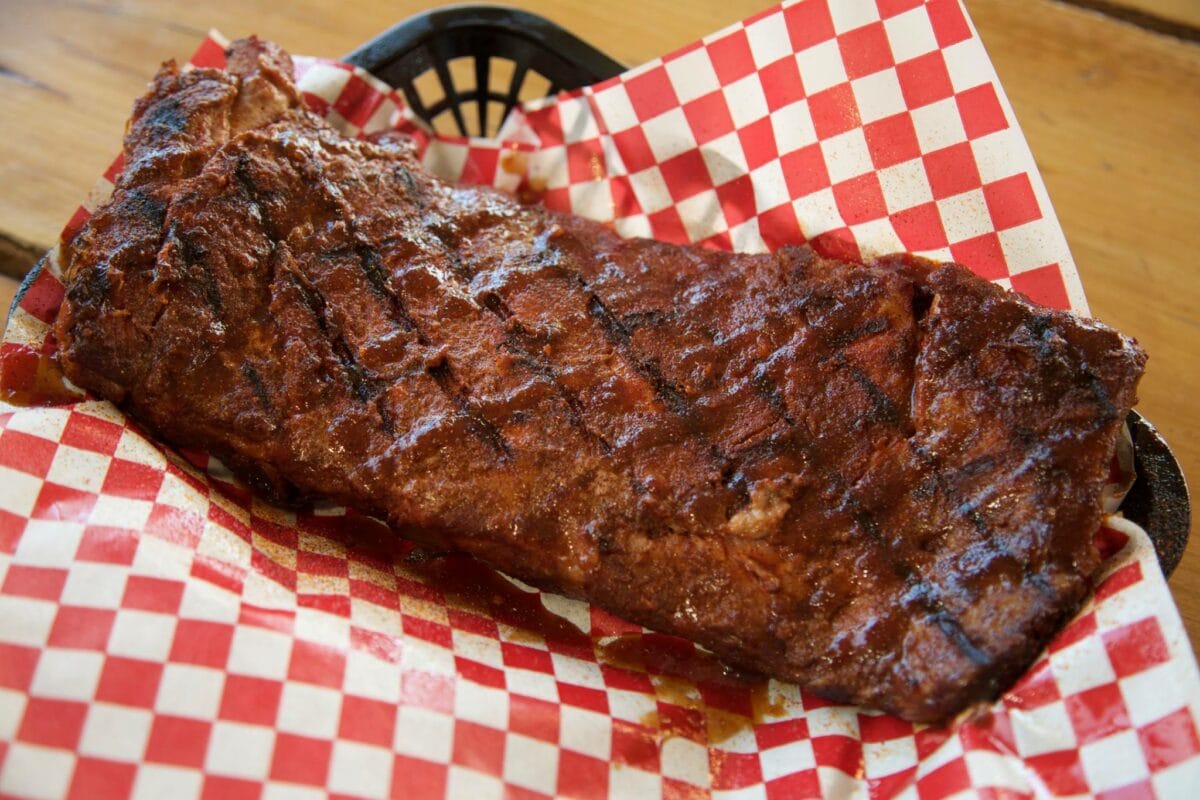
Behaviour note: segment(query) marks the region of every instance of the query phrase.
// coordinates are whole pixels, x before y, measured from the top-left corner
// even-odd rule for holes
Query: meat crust
[[[271,498],[320,494],[387,519],[400,534],[441,549],[465,552],[535,585],[587,599],[632,621],[696,641],[733,664],[799,683],[830,698],[875,706],[915,721],[938,721],[1000,692],[1084,599],[1099,558],[1091,542],[1101,518],[1099,494],[1146,358],[1133,342],[1099,323],[1039,307],[953,266],[896,256],[864,265],[826,260],[804,246],[749,256],[619,237],[596,223],[521,205],[493,191],[450,186],[427,174],[405,142],[347,140],[300,106],[286,53],[254,38],[234,44],[228,71],[163,69],[133,112],[117,189],[66,251],[67,295],[57,326],[64,368],[73,381],[115,402],[171,443],[210,450]]]

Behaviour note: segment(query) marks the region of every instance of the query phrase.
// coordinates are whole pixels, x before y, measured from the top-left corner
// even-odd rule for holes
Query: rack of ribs
[[[412,146],[400,138],[347,139],[302,107],[286,52],[253,38],[234,44],[226,71],[164,67],[134,110],[116,191],[66,250],[67,297],[56,325],[64,368],[71,380],[116,403],[169,443],[207,449],[271,499],[324,496],[387,520],[400,535],[444,551],[466,553],[538,587],[585,599],[626,619],[697,642],[732,664],[800,684],[828,698],[874,706],[916,721],[940,721],[1003,690],[1087,596],[1099,558],[1092,541],[1101,520],[1100,493],[1146,358],[1133,342],[1101,324],[1032,304],[957,267],[897,256],[863,264],[824,259],[805,246],[768,254],[736,254],[621,237],[597,223],[524,205],[492,190],[451,186],[424,172]]]

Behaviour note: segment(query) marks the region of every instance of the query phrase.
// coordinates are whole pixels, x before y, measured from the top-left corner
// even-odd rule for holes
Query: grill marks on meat
[[[449,187],[428,175],[403,141],[347,141],[299,107],[286,53],[250,39],[232,48],[229,73],[164,70],[136,108],[126,144],[127,167],[109,204],[99,210],[68,251],[68,293],[57,328],[69,377],[117,402],[173,443],[208,448],[267,493],[325,495],[387,518],[403,534],[444,549],[462,550],[537,585],[587,598],[629,619],[696,640],[731,662],[805,685],[832,698],[879,706],[913,720],[939,720],[1002,689],[1082,599],[1098,559],[1090,540],[1099,522],[1099,490],[1145,359],[1135,345],[1104,326],[1033,306],[961,270],[897,257],[865,266],[824,260],[805,247],[745,256],[622,238],[594,223],[522,206],[492,191]]]

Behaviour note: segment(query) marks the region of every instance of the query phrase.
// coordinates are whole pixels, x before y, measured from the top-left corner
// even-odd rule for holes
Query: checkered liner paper
[[[375,521],[335,507],[286,512],[255,499],[205,455],[167,450],[106,402],[43,399],[39,407],[0,405],[0,795],[23,797],[453,796],[458,797],[729,797],[1190,796],[1200,785],[1200,684],[1193,655],[1148,540],[1137,527],[1113,517],[1099,535],[1108,556],[1095,596],[1020,681],[990,708],[943,728],[918,727],[870,710],[835,706],[783,682],[747,687],[681,666],[705,658],[683,642],[643,631],[584,604],[514,586],[507,592],[560,624],[529,630],[529,615],[453,592],[403,558],[409,549]],[[351,136],[396,127],[417,137],[430,168],[448,179],[487,184],[612,223],[622,233],[752,252],[807,240],[826,254],[855,257],[902,250],[951,259],[1051,306],[1087,310],[1076,273],[1030,153],[979,39],[958,0],[807,0],[769,10],[607,82],[514,111],[496,142],[435,136],[415,121],[400,97],[362,71],[322,59],[297,58],[297,74],[310,106]],[[0,352],[0,382],[37,398],[54,342],[50,329],[63,293],[53,252],[12,313]],[[112,188],[119,160],[66,228],[71,236]],[[213,33],[192,58],[195,66],[222,67],[225,41]],[[612,639],[645,642],[634,657],[606,657]]]

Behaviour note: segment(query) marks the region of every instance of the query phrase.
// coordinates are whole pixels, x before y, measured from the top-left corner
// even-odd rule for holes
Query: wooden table
[[[1193,404],[1200,395],[1200,368],[1192,352],[1200,326],[1200,222],[1200,4],[1192,0],[968,0],[967,4],[1027,134],[1074,253],[1095,315],[1138,338],[1152,356],[1139,407],[1164,432],[1189,475],[1200,476],[1200,429],[1192,419]],[[209,26],[235,36],[257,31],[295,52],[338,56],[426,4],[405,0],[386,3],[247,0],[216,0],[188,5],[132,0],[117,5],[46,0],[0,0],[0,241],[0,272],[19,277],[53,241],[66,219],[117,150],[130,105],[162,59],[187,57]],[[556,20],[621,61],[631,65],[670,50],[759,10],[770,0],[704,0],[683,5],[671,0],[522,0],[522,6]],[[1200,645],[1200,544],[1193,544],[1170,583],[1194,646]],[[0,280],[0,301],[6,309],[15,282]]]

